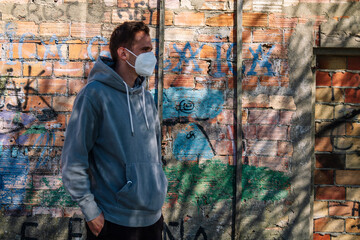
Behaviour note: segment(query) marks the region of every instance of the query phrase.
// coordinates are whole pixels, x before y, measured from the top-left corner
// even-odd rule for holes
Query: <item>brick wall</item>
[[[359,59],[355,57],[319,57],[319,70],[316,74],[316,144],[312,142],[311,122],[312,110],[311,95],[312,73],[310,69],[313,47],[326,46],[357,47],[359,0],[283,0],[243,0],[242,27],[236,24],[236,1],[230,0],[166,0],[165,4],[163,118],[163,154],[166,164],[164,168],[169,180],[168,196],[163,209],[166,224],[164,233],[168,239],[306,239],[312,234],[310,208],[314,209],[314,239],[359,239],[358,142],[358,117],[342,119],[359,106]],[[149,24],[154,46],[160,41],[158,30],[159,3],[155,0],[74,0],[40,1],[0,0],[0,80],[0,123],[1,127],[0,166],[0,238],[9,239],[27,238],[48,239],[65,239],[84,236],[84,224],[81,213],[62,187],[60,158],[66,127],[76,95],[86,83],[89,72],[98,56],[109,56],[108,45],[109,37],[114,27],[127,20],[141,20]],[[241,188],[240,212],[235,209],[234,187],[237,150],[237,140],[242,142],[242,178],[237,187]],[[240,82],[236,74],[237,60],[236,26],[242,29],[242,71]],[[315,201],[311,207],[311,159],[314,148],[316,152],[315,187]],[[242,98],[242,119],[236,119],[236,97]],[[156,98],[158,78],[151,77],[149,87]],[[241,127],[243,139],[237,137],[237,127]],[[243,91],[236,93],[237,84],[241,82]]]
[[[360,57],[332,56],[318,56],[316,78],[316,105],[315,109],[316,125],[316,146],[315,144],[316,157],[314,181],[315,187],[314,218],[314,239],[356,239],[356,235],[360,234],[359,225],[359,213],[360,208],[359,204],[360,196],[359,192],[360,178],[360,159],[358,155],[359,147],[358,141],[359,133],[359,104],[358,87],[360,83]],[[333,235],[337,233],[336,237]]]

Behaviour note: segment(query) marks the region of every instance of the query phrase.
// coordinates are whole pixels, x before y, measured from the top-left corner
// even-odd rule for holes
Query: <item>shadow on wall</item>
[[[295,33],[288,42],[281,41],[282,48],[287,48],[287,54],[278,54],[275,44],[261,43],[242,44],[249,57],[244,56],[243,73],[243,85],[249,76],[257,79],[253,89],[244,89],[241,95],[246,98],[253,98],[262,95],[294,96],[296,110],[290,124],[285,125],[290,129],[290,138],[280,142],[290,142],[295,152],[286,158],[286,162],[276,165],[268,155],[272,141],[264,141],[257,130],[255,139],[251,139],[243,130],[244,155],[241,179],[242,188],[241,199],[242,212],[235,212],[234,201],[236,134],[236,114],[234,110],[236,99],[233,80],[236,67],[236,45],[232,43],[209,43],[216,51],[216,58],[200,65],[199,54],[204,45],[194,50],[189,42],[172,46],[177,56],[164,61],[166,74],[175,76],[173,82],[163,91],[164,131],[163,135],[165,171],[170,183],[164,211],[167,220],[164,239],[269,239],[269,235],[281,239],[289,239],[312,224],[308,217],[311,190],[309,186],[311,178],[309,165],[313,156],[313,146],[311,140],[311,89],[312,81],[311,62],[314,43],[312,22],[297,25],[300,6],[294,6],[288,15],[297,19],[293,26]],[[60,156],[66,120],[70,116],[69,98],[74,97],[79,86],[70,89],[73,83],[81,85],[75,78],[84,78],[66,72],[53,78],[47,67],[47,61],[57,61],[65,66],[69,62],[59,51],[68,40],[52,37],[49,42],[38,40],[34,34],[23,35],[22,40],[17,38],[10,24],[2,36],[9,48],[7,62],[2,62],[1,69],[1,143],[0,173],[1,177],[0,201],[4,218],[10,216],[9,221],[3,224],[3,229],[12,229],[20,224],[16,216],[50,214],[54,217],[70,216],[76,206],[63,189],[60,177]],[[27,60],[21,49],[25,47],[25,40],[42,45],[46,48],[44,56],[33,56],[34,65],[21,71],[18,65],[24,64]],[[83,64],[88,64],[95,59],[91,47],[96,46],[101,55],[107,55],[102,49],[107,40],[98,36],[93,38],[86,47],[88,58]],[[175,83],[180,77],[192,73],[202,75],[201,79],[192,80],[206,87],[198,88],[178,87]],[[290,79],[288,85],[278,81],[276,86],[261,85],[261,81],[269,77],[286,77]],[[23,217],[25,223],[23,233],[27,237],[26,228],[46,229],[46,224],[39,218],[33,225]],[[240,213],[241,228],[235,237],[233,216]],[[9,39],[19,41],[20,57],[16,57],[15,45]],[[263,20],[259,18],[251,24],[256,27]],[[286,65],[290,66],[284,75],[280,69]],[[342,15],[346,15],[351,7],[349,3],[349,9],[341,9]],[[70,231],[66,222],[59,228],[66,228],[65,233]],[[223,45],[227,46],[226,55],[221,55]],[[36,69],[38,58],[41,62],[40,71]],[[338,12],[341,8],[330,8],[330,12]],[[250,115],[254,109],[243,107]],[[224,84],[217,82],[219,78],[225,78]],[[56,46],[56,51],[49,45],[53,42]],[[55,101],[64,104],[54,106]],[[44,79],[54,83],[45,84]]]

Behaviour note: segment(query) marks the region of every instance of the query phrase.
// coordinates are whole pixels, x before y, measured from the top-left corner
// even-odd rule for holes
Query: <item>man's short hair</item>
[[[112,33],[109,46],[111,55],[113,61],[117,61],[117,49],[120,47],[125,47],[131,50],[134,41],[135,35],[137,32],[142,31],[149,35],[149,30],[148,26],[144,23],[139,21],[139,22],[134,21],[132,22],[125,22],[118,26]]]

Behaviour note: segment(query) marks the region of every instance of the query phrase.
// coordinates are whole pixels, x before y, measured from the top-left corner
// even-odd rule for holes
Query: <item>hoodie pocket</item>
[[[117,200],[120,205],[125,208],[133,210],[139,210],[156,211],[160,210],[164,202],[166,195],[168,182],[162,168],[162,166],[160,163],[138,162],[126,165],[126,171],[127,183],[117,194]]]

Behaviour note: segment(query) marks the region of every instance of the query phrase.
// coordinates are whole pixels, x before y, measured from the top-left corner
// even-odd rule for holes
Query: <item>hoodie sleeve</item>
[[[62,177],[64,186],[73,200],[77,202],[85,216],[86,221],[92,220],[98,216],[101,212],[101,211],[94,199],[94,195],[90,192],[89,163],[89,153],[93,146],[97,137],[98,125],[98,114],[95,109],[89,98],[80,92],[74,103],[73,110],[66,131],[65,141],[61,157],[62,165]]]

